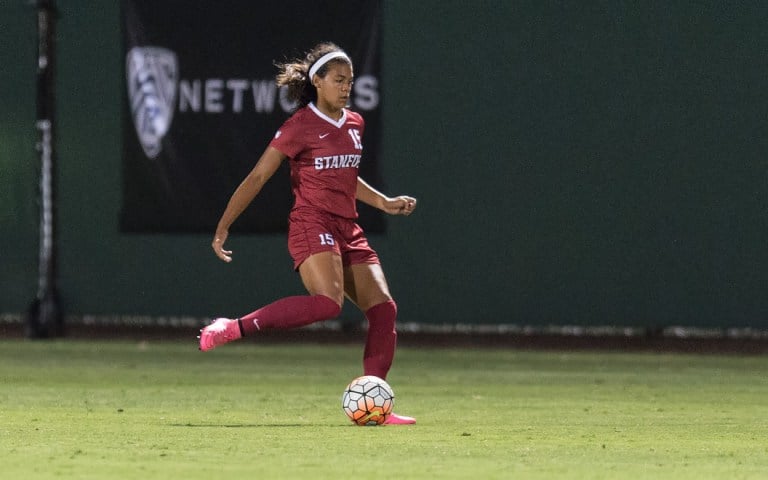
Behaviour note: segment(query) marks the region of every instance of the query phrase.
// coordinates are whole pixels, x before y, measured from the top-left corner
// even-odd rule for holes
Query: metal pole
[[[40,162],[40,235],[38,289],[36,298],[29,307],[26,329],[27,336],[31,338],[45,338],[63,335],[63,315],[57,287],[56,202],[55,176],[56,168],[55,133],[55,22],[57,14],[55,0],[34,0],[34,5],[37,11],[38,49],[37,82],[37,118],[35,126],[39,134],[39,139],[36,145]]]

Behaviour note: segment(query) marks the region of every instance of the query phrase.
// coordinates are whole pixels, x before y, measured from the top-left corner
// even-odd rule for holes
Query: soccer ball
[[[351,421],[357,425],[364,426],[373,426],[383,424],[392,412],[394,401],[394,392],[386,381],[378,377],[369,375],[356,378],[347,386],[342,396],[342,408]]]

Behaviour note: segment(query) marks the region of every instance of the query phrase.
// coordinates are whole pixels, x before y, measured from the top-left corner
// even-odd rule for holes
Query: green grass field
[[[502,350],[401,348],[389,380],[397,394],[396,411],[418,417],[416,426],[357,427],[347,421],[339,405],[344,385],[359,373],[361,346],[233,344],[205,354],[197,351],[194,343],[60,340],[41,342],[0,340],[0,479],[273,479],[410,478],[619,479],[768,479],[768,357],[598,353],[563,353]]]

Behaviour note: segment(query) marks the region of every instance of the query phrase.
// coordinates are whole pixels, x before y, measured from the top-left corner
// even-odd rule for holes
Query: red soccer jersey
[[[358,172],[362,153],[362,137],[364,129],[364,120],[360,114],[344,109],[341,118],[336,121],[322,113],[312,103],[295,112],[277,131],[270,145],[290,158],[292,192],[295,198],[293,210],[308,207],[321,210],[341,217],[353,219],[357,218],[356,201],[356,192]]]

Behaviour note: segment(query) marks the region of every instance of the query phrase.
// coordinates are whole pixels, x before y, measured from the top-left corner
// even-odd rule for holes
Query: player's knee
[[[320,294],[313,296],[315,306],[315,310],[319,316],[325,319],[332,319],[338,317],[341,312],[341,304],[337,302],[328,296]]]
[[[394,300],[390,298],[369,308],[365,313],[370,323],[380,324],[394,327],[397,315],[397,306]]]
[[[393,319],[396,318],[397,314],[397,306],[396,302],[392,299],[390,297],[390,299],[380,304],[379,304],[383,310],[387,312]]]

